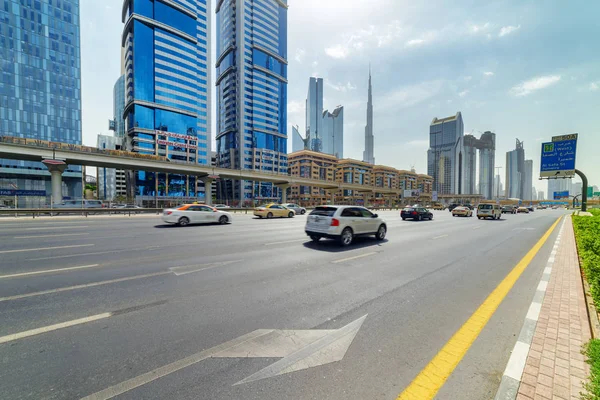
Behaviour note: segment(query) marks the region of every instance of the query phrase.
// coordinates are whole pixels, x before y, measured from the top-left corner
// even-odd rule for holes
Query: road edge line
[[[505,298],[555,230],[563,217],[559,217],[537,242],[505,277],[488,296],[477,309],[453,335],[430,361],[398,396],[396,400],[433,400],[439,391],[457,367]]]
[[[513,349],[502,378],[494,400],[515,400],[517,396],[526,362],[537,324],[540,310],[544,300],[548,283],[550,280],[552,270],[555,260],[555,255],[561,240],[561,236],[564,228],[565,219],[563,218],[554,246],[527,314],[525,319],[517,341]]]

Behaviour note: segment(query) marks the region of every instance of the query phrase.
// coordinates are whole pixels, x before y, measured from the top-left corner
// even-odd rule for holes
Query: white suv
[[[318,206],[308,216],[305,228],[306,234],[315,242],[324,237],[338,240],[342,246],[346,246],[350,245],[356,236],[374,235],[378,240],[382,240],[386,237],[387,227],[385,221],[367,209],[359,206],[328,205],[326,206]]]

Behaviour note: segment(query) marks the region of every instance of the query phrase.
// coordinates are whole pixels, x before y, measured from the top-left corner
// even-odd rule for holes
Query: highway
[[[311,242],[304,234],[305,215],[289,219],[258,220],[249,215],[235,214],[233,224],[178,227],[164,225],[158,216],[18,219],[0,219],[0,399],[10,399],[122,399],[396,399],[561,216],[564,211],[542,210],[526,215],[505,215],[501,221],[454,218],[446,211],[435,211],[434,221],[401,221],[398,211],[380,212],[389,225],[386,241],[362,238],[346,249],[331,241]],[[443,399],[493,399],[552,247],[555,229],[434,398]]]

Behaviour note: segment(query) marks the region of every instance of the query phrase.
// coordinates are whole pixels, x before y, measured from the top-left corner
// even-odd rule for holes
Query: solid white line
[[[32,239],[34,238],[61,237],[76,236],[89,235],[89,233],[74,233],[72,234],[60,234],[58,235],[54,234],[44,235],[24,236],[17,236],[13,238],[15,239]]]
[[[67,229],[82,228],[86,228],[89,226],[85,225],[77,225],[79,226],[75,226],[55,227],[47,227],[39,228],[41,227],[30,228],[26,228],[23,230],[48,230]]]
[[[92,265],[80,266],[63,268],[50,270],[34,271],[30,272],[20,273],[5,275],[0,275],[0,279],[3,279],[19,277],[35,275],[50,273],[57,273],[75,270],[91,268],[99,266],[99,264],[94,264]]]
[[[230,261],[222,262],[217,262],[208,264],[172,267],[169,268],[170,271],[177,276],[185,275],[202,271],[225,266],[235,263],[243,261],[244,260],[234,260]]]
[[[533,302],[532,302],[526,316],[526,318],[534,321],[538,321],[540,312],[541,312],[541,303]]]
[[[0,254],[12,253],[27,252],[39,251],[48,250],[63,249],[72,248],[87,247],[94,246],[94,244],[84,244],[80,245],[60,246],[50,247],[40,248],[26,249],[12,250],[8,250],[0,251]]]
[[[553,268],[549,266],[544,269],[544,274],[551,274],[552,269]]]
[[[530,347],[528,344],[518,341],[515,345],[504,374],[505,375],[514,379],[520,382],[522,377],[523,372],[526,362]]]
[[[308,239],[294,239],[296,240],[291,240],[276,242],[265,243],[264,246],[271,246],[275,245],[291,243],[298,242],[303,242],[307,240]]]
[[[152,277],[164,275],[171,274],[171,271],[162,271],[159,272],[116,279],[72,286],[36,292],[31,293],[0,298],[0,302],[9,301],[32,297],[49,294],[57,293],[79,289],[89,288],[92,287],[121,282]]]
[[[69,321],[48,326],[30,330],[21,332],[0,337],[0,344],[32,336],[57,330],[98,320],[108,318],[112,316],[112,312],[108,312],[87,317]]]
[[[540,291],[545,292],[547,288],[548,284],[548,281],[540,281],[539,286],[538,284],[537,290]]]
[[[357,259],[366,257],[377,254],[377,252],[368,252],[370,253],[366,253],[352,257],[345,258],[332,261],[332,263],[340,263]]]
[[[445,235],[436,236],[438,237],[434,237],[431,239],[435,240],[447,237],[450,235],[446,234],[443,234]]]

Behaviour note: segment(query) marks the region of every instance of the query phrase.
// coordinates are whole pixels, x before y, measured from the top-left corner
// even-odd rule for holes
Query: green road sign
[[[593,197],[593,187],[587,187],[587,196],[589,197]]]

